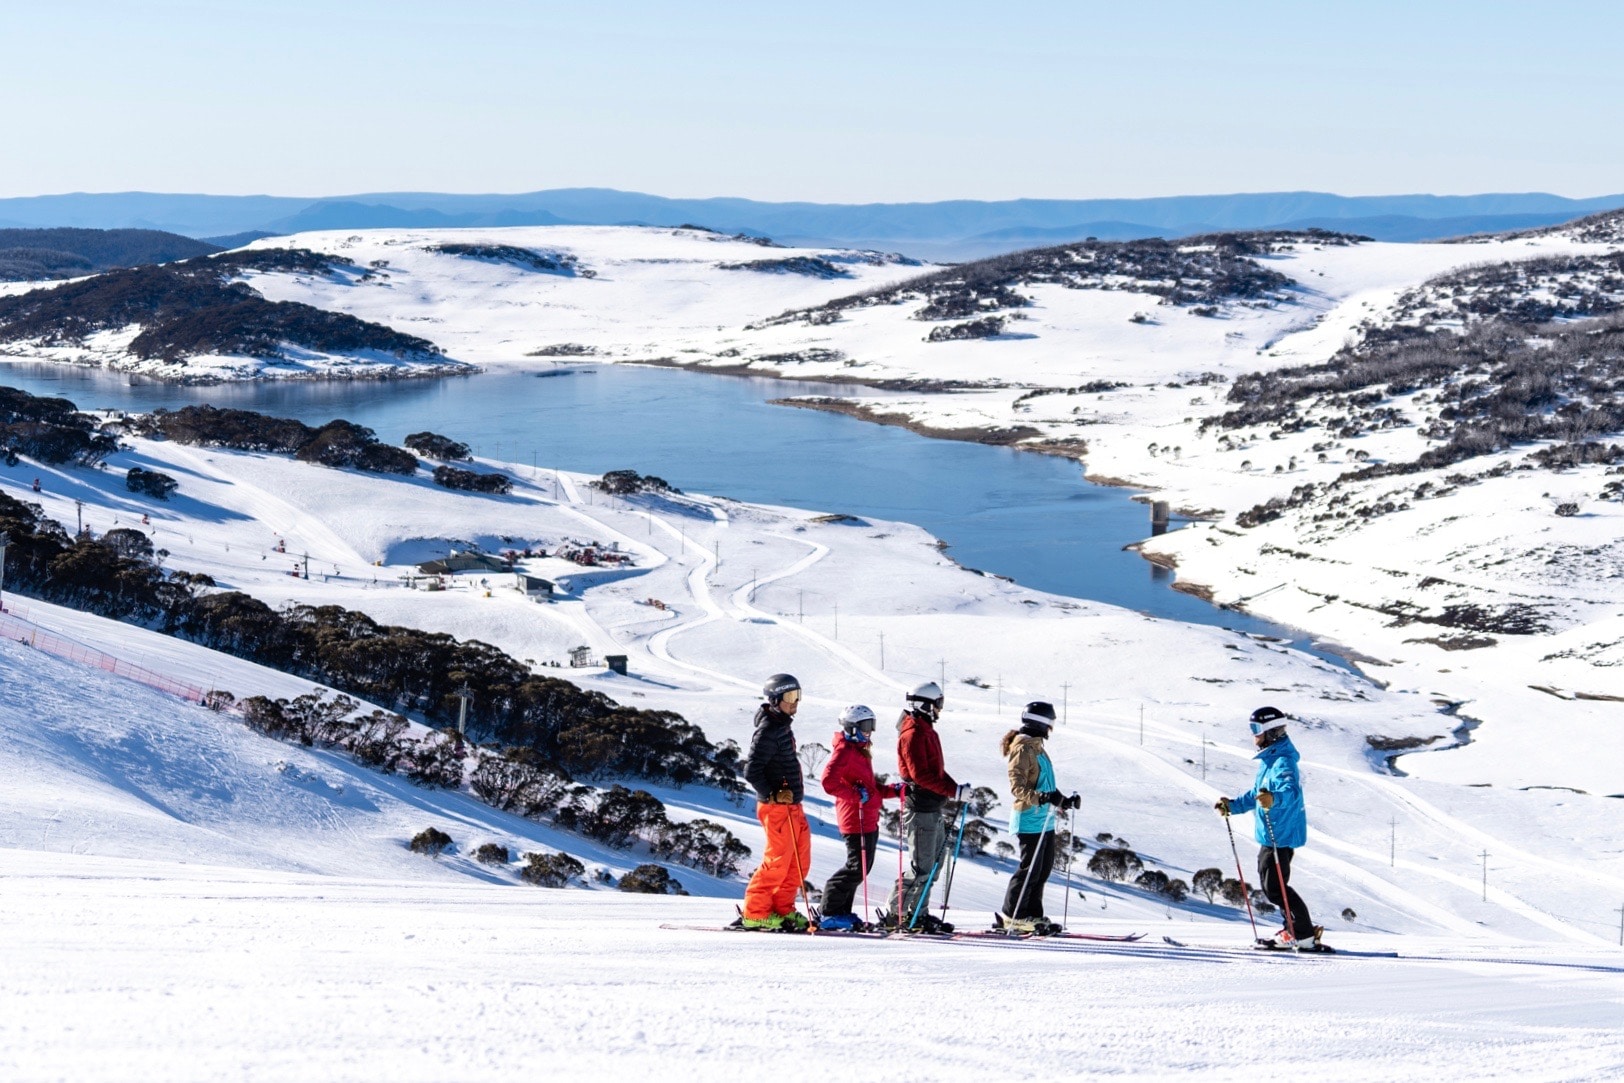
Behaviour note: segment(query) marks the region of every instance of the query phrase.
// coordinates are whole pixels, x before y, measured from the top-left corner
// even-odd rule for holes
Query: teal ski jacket
[[[1307,824],[1306,811],[1298,766],[1300,755],[1288,736],[1259,751],[1254,758],[1260,761],[1253,787],[1247,792],[1228,801],[1232,813],[1250,812],[1257,806],[1257,792],[1267,789],[1274,797],[1273,807],[1268,813],[1273,830],[1273,845],[1283,848],[1296,848],[1305,845],[1307,840]],[[1268,846],[1272,843],[1261,814],[1254,815],[1254,836],[1259,845]]]

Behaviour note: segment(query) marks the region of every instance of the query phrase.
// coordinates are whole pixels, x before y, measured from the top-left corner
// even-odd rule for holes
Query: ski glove
[[[961,803],[967,800],[971,793],[973,787],[968,783],[962,783],[957,786],[955,799]]]
[[[893,784],[893,796],[900,800],[906,796],[906,783],[900,781]]]
[[[1073,793],[1062,800],[1059,807],[1066,810],[1072,810],[1079,809],[1081,804],[1081,798],[1079,793]]]
[[[1271,810],[1274,803],[1274,798],[1271,792],[1263,789],[1257,792],[1257,804],[1265,810]]]
[[[776,792],[773,799],[773,803],[785,805],[790,805],[795,803],[794,791],[788,788],[784,788]]]
[[[856,788],[860,805],[866,805],[870,798],[868,790],[863,785],[857,785]]]
[[[1227,797],[1222,797],[1215,803],[1214,807],[1221,815],[1227,818],[1231,815],[1230,802]]]
[[[1039,801],[1041,805],[1051,805],[1059,807],[1064,807],[1065,797],[1060,791],[1056,790],[1042,792],[1039,796]]]

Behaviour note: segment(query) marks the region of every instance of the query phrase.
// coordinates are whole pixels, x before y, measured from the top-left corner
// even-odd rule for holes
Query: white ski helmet
[[[873,711],[867,706],[858,704],[846,707],[839,716],[839,723],[848,739],[865,743],[869,741],[876,727],[876,718]]]
[[[933,714],[939,714],[945,703],[945,699],[942,689],[935,681],[926,681],[916,686],[907,694],[906,699],[910,707],[926,707]]]

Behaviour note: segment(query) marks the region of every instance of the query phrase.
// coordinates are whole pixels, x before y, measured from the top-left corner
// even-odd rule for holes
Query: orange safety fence
[[[23,643],[57,657],[83,665],[91,666],[197,704],[205,702],[205,690],[187,682],[181,681],[48,631],[27,619],[28,610],[8,605],[5,612],[0,613],[0,634],[10,641]]]

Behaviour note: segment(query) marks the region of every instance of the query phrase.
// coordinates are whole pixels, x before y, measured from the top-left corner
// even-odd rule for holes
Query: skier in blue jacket
[[[1252,713],[1249,724],[1258,752],[1255,758],[1260,761],[1252,789],[1234,798],[1220,798],[1215,807],[1224,816],[1261,809],[1254,817],[1254,835],[1260,846],[1258,872],[1266,897],[1288,914],[1288,924],[1275,938],[1284,946],[1319,949],[1324,929],[1314,924],[1304,900],[1289,885],[1293,854],[1307,842],[1307,819],[1298,764],[1301,756],[1286,732],[1287,714],[1274,707],[1261,707]]]

